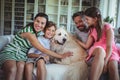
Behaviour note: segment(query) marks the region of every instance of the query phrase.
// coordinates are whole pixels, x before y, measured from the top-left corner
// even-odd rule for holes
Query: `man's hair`
[[[85,11],[79,11],[75,13],[74,13],[72,17],[73,21],[75,17],[79,16],[83,19],[84,19],[84,15],[85,17],[84,12]]]

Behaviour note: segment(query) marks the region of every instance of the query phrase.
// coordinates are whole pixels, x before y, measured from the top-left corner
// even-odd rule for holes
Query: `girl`
[[[36,37],[36,36],[40,36],[39,35],[43,29],[44,29],[48,22],[48,16],[46,14],[42,13],[38,13],[35,17],[33,23],[30,24],[26,26],[26,27],[16,34],[13,40],[13,42],[6,46],[2,52],[0,54],[0,66],[3,70],[5,72],[5,76],[6,80],[22,80],[24,67],[25,62],[27,58],[26,54],[28,50],[31,46],[33,46],[42,52],[55,57],[60,58],[64,58],[68,56],[71,56],[71,53],[67,53],[62,55],[59,55],[43,47],[39,42]]]
[[[26,64],[25,69],[25,75],[26,79],[24,80],[32,80],[32,72],[35,64],[36,66],[37,64],[37,80],[47,80],[45,79],[46,77],[46,70],[45,63],[48,63],[49,57],[48,55],[41,52],[35,48],[34,47],[30,49],[28,53],[28,57],[29,57]],[[56,28],[55,22],[54,24],[53,22],[49,21],[48,24],[44,30],[44,35],[43,36],[39,36],[38,39],[39,41],[45,48],[50,49],[50,39],[54,36]]]
[[[90,7],[92,8],[88,8],[85,12],[85,15],[87,23],[89,27],[89,31],[90,31],[88,39],[86,43],[85,44],[79,41],[79,44],[85,48],[88,49],[89,47],[89,54],[87,58],[88,61],[91,57],[94,57],[93,60],[90,72],[90,76],[89,80],[99,80],[100,76],[102,73],[102,71],[105,72],[108,70],[109,76],[109,80],[119,80],[118,67],[118,61],[119,59],[116,46],[115,47],[114,36],[113,30],[110,24],[106,23],[102,23],[102,19],[101,14],[99,9],[95,7]],[[93,46],[91,48],[90,47],[93,43]]]

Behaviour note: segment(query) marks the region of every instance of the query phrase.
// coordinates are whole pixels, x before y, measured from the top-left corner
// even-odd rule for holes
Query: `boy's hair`
[[[50,21],[48,21],[48,23],[44,29],[44,33],[47,29],[47,28],[51,28],[49,27],[54,26],[56,31],[57,28],[56,25],[54,22]]]
[[[84,11],[81,11],[77,12],[72,15],[72,16],[73,21],[75,17],[79,16],[83,19],[85,19]]]
[[[102,21],[103,23],[101,13],[99,9],[96,7],[91,7],[85,10],[85,15],[89,17],[96,18],[97,18],[97,25],[95,27],[97,31],[97,35],[98,37],[97,41],[101,38],[102,34]]]

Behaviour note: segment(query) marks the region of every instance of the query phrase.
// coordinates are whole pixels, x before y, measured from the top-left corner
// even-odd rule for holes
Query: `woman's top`
[[[32,47],[32,46],[29,41],[30,40],[21,37],[20,34],[25,32],[29,32],[33,34],[35,34],[33,30],[33,26],[28,26],[18,32],[14,37],[12,42],[6,46],[3,50],[3,51],[0,52],[0,66],[7,60],[23,61],[26,61],[27,57],[26,52],[27,54],[28,49]],[[39,33],[41,33],[40,31]]]

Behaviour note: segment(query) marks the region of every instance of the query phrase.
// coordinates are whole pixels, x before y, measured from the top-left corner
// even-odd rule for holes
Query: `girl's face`
[[[55,26],[50,26],[52,27],[47,28],[45,32],[45,37],[49,39],[53,37],[55,34],[55,29],[56,31]]]
[[[90,16],[85,16],[87,24],[88,24],[88,27],[93,26],[96,24],[97,19],[96,18],[88,17]]]
[[[44,28],[46,24],[46,19],[43,17],[37,17],[34,21],[34,28],[36,32],[42,31]]]

